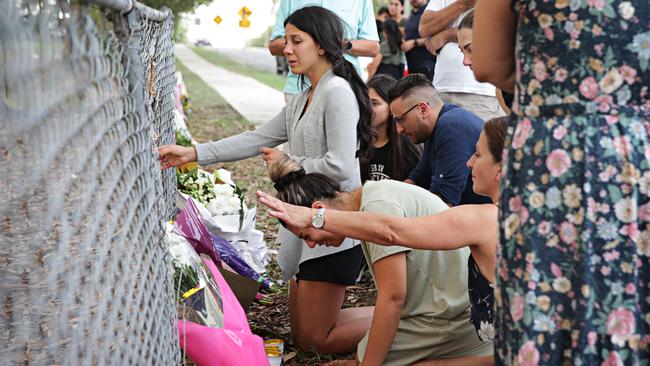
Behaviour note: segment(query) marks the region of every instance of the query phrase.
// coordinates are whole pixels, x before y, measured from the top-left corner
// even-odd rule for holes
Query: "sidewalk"
[[[175,49],[176,56],[183,64],[222,96],[230,106],[252,123],[257,125],[268,121],[280,112],[285,104],[283,93],[246,76],[228,71],[205,60],[196,54],[186,46],[181,44],[176,44]]]

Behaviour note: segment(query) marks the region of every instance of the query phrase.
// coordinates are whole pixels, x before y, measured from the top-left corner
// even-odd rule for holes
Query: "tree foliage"
[[[181,13],[194,11],[193,10],[197,7],[201,5],[210,3],[213,0],[138,0],[142,3],[155,9],[159,9],[163,7],[168,7],[172,11],[175,16],[177,16]]]

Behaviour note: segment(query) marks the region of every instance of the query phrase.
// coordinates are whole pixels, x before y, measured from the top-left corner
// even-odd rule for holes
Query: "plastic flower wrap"
[[[268,250],[263,239],[263,233],[255,228],[255,222],[256,208],[249,209],[244,202],[244,195],[240,188],[233,181],[230,172],[224,169],[220,169],[211,174],[200,169],[195,169],[185,172],[177,172],[177,178],[180,192],[195,199],[200,204],[197,208],[209,231],[213,234],[227,240],[236,250],[241,258],[253,269],[258,273],[262,273],[266,271],[265,267],[269,261]],[[177,200],[177,206],[183,209],[186,197]]]
[[[167,246],[170,265],[173,271],[174,289],[177,306],[177,311],[179,319],[189,320],[199,324],[215,328],[223,328],[223,309],[221,293],[210,271],[205,268],[204,263],[185,237],[174,232],[172,224],[166,223],[164,240]]]

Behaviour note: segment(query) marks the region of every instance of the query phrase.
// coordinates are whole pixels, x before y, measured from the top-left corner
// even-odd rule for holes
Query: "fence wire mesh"
[[[165,11],[165,20],[149,20],[141,8],[134,7],[128,14],[71,1],[1,0],[0,7],[0,194],[0,359],[2,365],[24,364],[71,365],[125,364],[168,365],[180,363],[172,281],[163,244],[163,225],[174,210],[172,196],[174,181],[173,172],[160,173],[153,147],[173,142],[174,70],[171,12]]]

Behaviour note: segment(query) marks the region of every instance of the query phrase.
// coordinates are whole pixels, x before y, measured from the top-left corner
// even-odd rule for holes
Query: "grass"
[[[240,63],[232,59],[213,50],[193,46],[189,46],[194,52],[206,60],[213,64],[233,72],[245,75],[253,78],[279,91],[283,91],[286,81],[286,76],[282,76],[274,74],[246,65]]]
[[[219,94],[177,60],[177,70],[181,71],[190,99],[192,110],[187,123],[189,131],[199,143],[217,140],[252,129],[253,125],[231,108]],[[354,354],[340,355],[321,355],[315,352],[299,350],[291,338],[287,300],[288,296],[288,286],[279,284],[268,297],[272,300],[270,304],[253,303],[247,316],[253,332],[265,339],[282,339],[285,343],[285,366],[312,365],[338,358],[353,358]],[[219,163],[205,168],[209,171],[220,168],[224,168],[232,172],[232,178],[244,192],[248,206],[258,206],[256,227],[264,233],[264,238],[269,249],[279,249],[279,245],[276,241],[276,235],[279,225],[276,220],[267,215],[266,207],[257,205],[255,194],[257,190],[274,192],[273,186],[267,175],[267,171],[260,157],[254,157],[237,162]],[[375,290],[368,276],[356,286],[350,287],[347,292],[344,307],[366,306],[374,305]],[[267,268],[267,277],[275,282],[283,277],[274,256]]]

